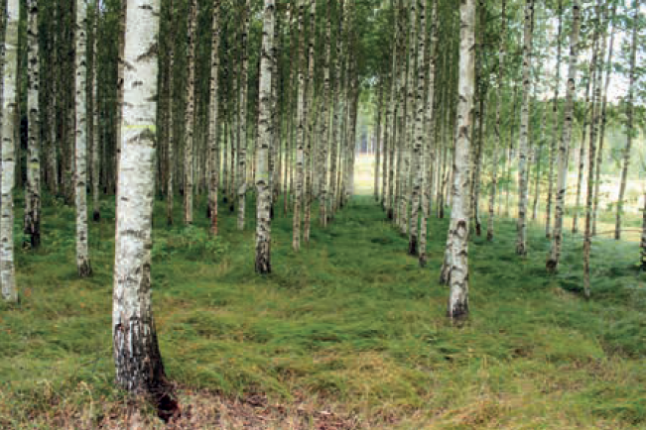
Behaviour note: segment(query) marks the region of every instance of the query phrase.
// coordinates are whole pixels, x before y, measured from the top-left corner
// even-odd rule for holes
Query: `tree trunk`
[[[116,126],[115,134],[116,138],[116,170],[119,171],[119,166],[122,141],[122,119],[124,107],[124,86],[125,64],[125,36],[126,30],[127,8],[128,0],[120,0],[120,8],[118,34],[118,50],[117,85],[117,105]],[[118,174],[115,179],[118,188]],[[118,199],[115,204],[118,205]]]
[[[495,232],[495,211],[498,180],[499,148],[503,145],[501,130],[501,119],[503,103],[503,91],[505,67],[506,48],[507,38],[507,0],[502,0],[500,41],[499,52],[499,68],[497,78],[497,99],[494,146],[492,152],[492,174],[491,191],[489,201],[489,216],[487,230],[487,240],[492,242]]]
[[[306,63],[304,35],[304,20],[306,0],[298,0],[298,55],[297,59],[298,63],[297,113],[296,160],[296,170],[294,200],[293,227],[293,240],[292,244],[294,251],[300,251],[301,233],[301,209],[303,193],[304,169],[304,158],[305,126],[306,122],[305,113],[305,95],[306,91],[305,82],[305,73]]]
[[[308,244],[310,239],[311,215],[312,189],[314,167],[312,145],[314,139],[315,109],[314,103],[315,71],[315,51],[316,19],[316,0],[310,0],[309,22],[310,26],[308,48],[309,53],[308,68],[308,73],[305,86],[307,90],[304,112],[305,130],[306,134],[305,139],[306,140],[304,157],[305,163],[304,194],[304,222],[303,241]]]
[[[28,121],[29,125],[28,136],[27,183],[25,201],[25,217],[24,224],[25,232],[30,238],[30,245],[33,249],[40,247],[40,224],[41,204],[40,195],[41,191],[40,178],[40,111],[39,106],[40,66],[38,44],[38,7],[37,0],[28,0],[27,4],[28,14]]]
[[[568,173],[568,169],[569,147],[571,142],[573,123],[573,114],[574,102],[576,94],[576,85],[580,23],[580,5],[579,0],[574,0],[572,7],[573,12],[572,25],[572,29],[570,40],[569,68],[565,103],[563,115],[563,126],[560,144],[558,154],[558,172],[556,194],[555,217],[551,251],[546,264],[547,270],[551,272],[558,270],[560,259],[563,236],[563,219],[565,204],[566,185]]]
[[[431,27],[429,57],[427,61],[428,65],[428,80],[427,97],[424,115],[424,124],[425,136],[422,137],[425,141],[426,146],[424,159],[422,193],[422,216],[420,232],[419,251],[419,261],[420,267],[425,267],[427,262],[427,232],[431,197],[433,194],[433,181],[437,142],[435,138],[435,79],[437,58],[438,30],[438,19],[437,0],[433,0],[431,8]]]
[[[612,28],[610,38],[609,52],[605,68],[606,78],[604,86],[602,90],[602,102],[600,124],[599,146],[596,172],[595,179],[595,189],[593,215],[593,236],[597,234],[597,223],[601,177],[600,179],[603,157],[607,120],[607,112],[608,92],[610,84],[612,72],[612,66],[614,47],[615,33],[616,27],[614,23],[616,16],[617,5],[615,3],[612,8],[611,21]]]
[[[521,110],[520,141],[519,142],[519,170],[518,174],[519,192],[516,254],[522,256],[527,255],[527,240],[526,236],[527,224],[528,191],[527,160],[529,150],[528,148],[531,102],[530,104],[531,85],[532,85],[530,72],[532,56],[532,33],[534,14],[534,0],[526,0],[525,13],[525,23],[523,51],[523,100]]]
[[[87,174],[86,170],[87,158],[87,122],[86,99],[87,60],[86,55],[87,33],[87,0],[76,0],[75,53],[75,92],[76,96],[75,115],[76,122],[75,139],[75,193],[76,215],[76,257],[79,276],[86,277],[92,274],[89,256],[87,209]]]
[[[167,153],[167,162],[166,166],[167,172],[166,220],[169,226],[173,224],[174,193],[174,166],[175,162],[174,143],[175,130],[174,113],[174,69],[175,47],[175,43],[170,43],[168,55],[168,67],[169,79],[166,104],[168,109],[167,116],[167,131],[165,144]],[[174,0],[169,0],[169,28],[174,31],[175,16],[174,7]]]
[[[246,203],[247,181],[247,108],[248,84],[248,40],[250,21],[250,16],[252,12],[251,5],[251,0],[247,0],[244,6],[243,19],[244,23],[241,38],[242,62],[242,68],[240,88],[239,122],[240,138],[238,153],[238,215],[237,224],[240,231],[244,230]]]
[[[379,90],[378,94],[375,132],[374,137],[374,155],[375,159],[374,164],[374,178],[373,193],[375,201],[378,202],[380,193],[379,193],[381,154],[381,135],[382,119],[383,101],[384,77],[383,75],[378,79]]]
[[[259,104],[258,145],[256,164],[257,219],[256,232],[256,248],[255,269],[258,274],[271,274],[271,260],[270,256],[271,242],[271,202],[272,198],[269,177],[269,157],[272,139],[271,107],[272,101],[271,93],[272,69],[275,53],[273,49],[275,3],[274,0],[265,0],[264,4],[262,41],[259,90],[260,94]]]
[[[14,221],[13,204],[14,173],[15,165],[14,150],[15,146],[14,119],[17,103],[16,79],[18,71],[17,53],[18,45],[19,19],[19,0],[7,0],[6,6],[3,72],[2,147],[2,175],[0,207],[1,211],[0,234],[0,277],[3,299],[8,302],[18,302],[18,293],[15,281],[13,225]]]
[[[597,68],[597,63],[602,55],[603,48],[598,46],[594,51],[592,59],[593,68],[595,69],[594,98],[592,112],[592,125],[590,136],[588,174],[586,205],[586,215],[584,239],[584,294],[589,298],[591,293],[590,288],[590,260],[592,244],[592,210],[594,195],[594,179],[596,158],[597,142],[597,138],[599,130],[599,119],[600,113],[602,74]],[[602,14],[603,0],[598,0],[596,11],[597,19],[595,33],[595,37],[602,45],[606,43],[600,40]]]
[[[218,233],[218,196],[220,169],[220,161],[219,156],[220,152],[219,137],[219,79],[220,63],[219,59],[220,39],[220,0],[213,0],[211,46],[211,67],[209,104],[208,150],[209,164],[210,168],[209,177],[209,210],[211,218],[211,232],[215,237]]]
[[[450,286],[450,295],[448,307],[448,316],[452,319],[460,319],[468,316],[469,310],[468,292],[469,288],[469,268],[468,264],[469,232],[469,192],[470,188],[469,159],[472,128],[474,97],[475,51],[475,0],[463,0],[460,4],[460,43],[458,113],[457,117],[454,171],[452,187],[452,203],[451,220],[448,235],[444,266],[442,270],[442,281]]]
[[[332,0],[326,0],[326,7],[327,12],[326,21],[326,31],[324,41],[324,46],[323,81],[322,101],[321,103],[322,109],[320,125],[320,155],[321,159],[319,177],[319,220],[322,227],[327,227],[328,208],[328,171],[329,133],[330,116],[329,109],[334,100],[330,100],[331,77],[330,73],[331,51],[332,23],[331,18]]]
[[[115,254],[113,309],[113,342],[117,384],[123,389],[138,394],[151,394],[168,397],[165,373],[158,344],[151,299],[151,281],[152,215],[154,195],[154,170],[156,155],[155,125],[157,80],[157,50],[153,48],[157,43],[159,0],[128,0],[128,19],[125,54],[124,58],[128,65],[124,78],[125,82],[123,122],[123,142],[119,174],[120,179]]]
[[[426,0],[417,1],[417,21],[410,24],[413,31],[419,24],[419,31],[417,31],[417,86],[414,95],[416,101],[413,112],[414,120],[411,124],[412,150],[412,166],[411,170],[413,185],[411,195],[411,213],[409,231],[409,244],[408,251],[409,255],[419,257],[419,219],[423,185],[426,166],[424,159],[426,155],[423,130],[424,108],[424,86],[429,65],[425,61],[426,23]],[[411,68],[415,63],[411,56]]]
[[[548,191],[546,211],[546,237],[551,239],[552,219],[552,207],[554,199],[554,169],[557,146],[557,138],[559,127],[558,117],[559,109],[559,98],[562,44],[561,44],[563,21],[563,0],[558,0],[558,29],[556,39],[557,49],[556,72],[556,78],[554,84],[554,94],[552,112],[552,121],[553,135],[551,139],[548,184]]]
[[[623,157],[623,164],[616,217],[615,234],[615,239],[620,241],[621,237],[622,220],[626,187],[627,187],[627,180],[631,159],[632,146],[634,137],[634,99],[636,75],[636,57],[638,41],[639,25],[638,21],[639,11],[639,0],[634,0],[634,15],[632,23],[633,27],[632,42],[631,50],[629,88],[627,100],[627,142]]]
[[[197,0],[189,0],[187,50],[186,102],[185,117],[184,144],[184,220],[185,224],[189,225],[193,223],[194,175],[194,139],[195,117],[195,60],[196,42]]]
[[[93,27],[93,55],[92,82],[91,86],[92,92],[92,150],[91,158],[92,162],[92,182],[93,204],[93,219],[96,223],[100,221],[100,157],[101,152],[100,148],[99,129],[99,108],[98,97],[99,99],[98,82],[98,26],[100,15],[100,0],[95,0],[95,7]]]
[[[577,182],[576,198],[573,217],[572,233],[575,234],[578,232],[578,222],[580,210],[583,184],[585,161],[585,155],[588,127],[590,124],[589,118],[591,113],[592,106],[590,102],[590,98],[591,82],[593,81],[595,72],[590,63],[589,74],[585,90],[584,119],[582,129],[582,136],[580,148],[579,159]]]

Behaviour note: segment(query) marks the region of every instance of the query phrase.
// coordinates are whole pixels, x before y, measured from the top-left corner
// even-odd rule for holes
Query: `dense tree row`
[[[372,1],[328,0],[6,0],[3,17],[2,118],[2,165],[0,239],[0,275],[3,299],[14,303],[19,298],[14,266],[14,194],[24,189],[24,248],[35,249],[48,241],[48,232],[41,229],[42,196],[51,195],[76,208],[76,261],[79,277],[92,276],[88,223],[102,221],[102,201],[116,193],[116,234],[113,329],[117,381],[125,390],[164,394],[167,386],[157,341],[151,299],[152,210],[155,199],[165,199],[167,224],[177,223],[172,208],[181,203],[186,226],[195,222],[197,202],[207,200],[210,234],[218,236],[218,218],[224,210],[236,215],[238,231],[249,227],[247,204],[255,208],[255,269],[261,275],[271,274],[271,220],[279,215],[293,217],[292,249],[297,252],[310,242],[312,228],[326,228],[353,196],[359,125],[368,115],[374,151],[374,196],[395,228],[409,239],[408,253],[427,264],[427,240],[443,232],[428,231],[429,216],[444,217],[448,207],[451,217],[440,279],[450,287],[448,315],[455,320],[469,315],[469,244],[472,233],[481,236],[486,203],[486,237],[494,241],[498,217],[515,215],[517,226],[516,254],[522,259],[531,249],[527,234],[529,219],[537,219],[539,205],[545,205],[545,235],[553,241],[545,270],[559,270],[566,212],[571,212],[574,232],[584,212],[584,289],[590,295],[590,255],[601,209],[602,164],[607,163],[606,132],[626,126],[614,237],[621,238],[625,196],[639,114],[642,84],[638,53],[643,25],[640,1],[597,0],[583,4],[577,0],[461,0],[458,8],[453,0]],[[609,95],[612,78],[628,76],[627,94]],[[572,169],[577,178],[576,191],[566,185]],[[646,269],[646,225],[644,221],[643,260]],[[92,199],[92,218],[88,219],[88,192]],[[510,213],[514,194],[518,211]]]

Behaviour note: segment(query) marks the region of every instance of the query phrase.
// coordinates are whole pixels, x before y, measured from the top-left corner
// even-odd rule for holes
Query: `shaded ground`
[[[163,201],[157,208],[153,270],[154,302],[161,348],[169,378],[175,382],[184,414],[174,428],[285,428],[304,429],[389,428],[643,428],[646,424],[646,288],[637,267],[639,252],[635,243],[595,242],[593,300],[581,299],[581,238],[568,236],[561,273],[549,278],[542,267],[549,245],[539,229],[530,233],[530,258],[520,261],[514,254],[514,223],[502,222],[494,244],[475,237],[472,247],[472,318],[464,328],[451,327],[445,319],[446,289],[437,284],[447,221],[431,220],[430,266],[423,271],[406,253],[407,242],[384,221],[381,211],[363,196],[342,212],[327,232],[313,227],[311,244],[298,254],[291,252],[291,218],[278,218],[273,227],[273,275],[259,279],[253,272],[253,221],[244,233],[235,232],[234,215],[222,212],[222,238],[209,240],[203,206],[196,210],[197,226],[165,228]],[[86,428],[163,427],[152,411],[129,416],[128,401],[112,387],[111,329],[113,210],[106,201],[103,223],[91,229],[91,254],[95,277],[78,281],[74,264],[74,212],[58,203],[44,204],[43,249],[32,254],[17,247],[18,280],[23,300],[18,309],[0,308],[0,428]],[[181,207],[176,207],[176,221],[181,224]]]

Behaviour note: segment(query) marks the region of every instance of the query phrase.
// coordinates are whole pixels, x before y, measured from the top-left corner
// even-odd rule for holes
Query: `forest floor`
[[[453,327],[445,317],[448,290],[437,283],[448,220],[430,220],[430,263],[424,270],[406,253],[408,241],[392,228],[377,205],[368,197],[356,197],[327,230],[320,229],[314,216],[311,242],[298,255],[291,250],[291,218],[283,217],[280,205],[273,226],[273,274],[263,279],[254,274],[253,220],[242,234],[235,229],[235,216],[221,207],[221,237],[209,239],[203,199],[193,227],[183,228],[179,198],[173,228],[166,227],[163,202],[157,202],[153,254],[153,298],[161,350],[169,379],[175,383],[183,414],[173,428],[243,428],[310,429],[389,428],[415,429],[504,428],[519,429],[646,428],[646,277],[638,271],[638,244],[600,239],[594,242],[592,300],[582,298],[582,239],[567,235],[561,272],[549,277],[543,268],[549,245],[540,228],[530,229],[530,256],[523,261],[514,255],[515,224],[501,220],[494,243],[475,237],[471,247],[471,319],[462,327]],[[17,279],[23,301],[16,308],[0,304],[0,428],[164,428],[153,412],[131,415],[128,399],[114,389],[111,336],[112,272],[114,245],[114,202],[104,201],[102,223],[90,225],[93,278],[78,280],[75,267],[74,210],[49,197],[43,207],[43,247],[37,251],[16,249]],[[20,237],[18,212],[15,232]]]

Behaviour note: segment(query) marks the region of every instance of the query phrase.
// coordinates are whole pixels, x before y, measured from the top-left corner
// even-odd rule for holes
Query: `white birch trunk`
[[[411,195],[411,213],[409,231],[409,242],[408,253],[412,256],[419,256],[419,220],[422,190],[426,165],[425,159],[426,153],[424,142],[423,122],[424,116],[424,87],[428,66],[425,60],[426,24],[426,0],[417,1],[417,12],[418,22],[412,23],[413,29],[420,25],[417,34],[417,85],[414,93],[415,95],[414,123],[411,122],[413,151],[411,162],[411,172],[413,184]],[[411,67],[415,64],[411,58]]]
[[[304,154],[305,132],[305,94],[306,90],[305,83],[305,72],[306,62],[304,44],[304,20],[306,0],[298,0],[298,56],[296,60],[298,64],[297,124],[296,149],[296,171],[294,201],[293,226],[293,237],[292,246],[295,252],[300,250],[301,238],[301,212],[303,192],[304,172]]]
[[[271,92],[272,74],[272,65],[274,61],[273,40],[274,36],[275,4],[274,0],[264,0],[263,29],[260,71],[259,98],[258,145],[256,160],[257,221],[256,228],[256,248],[255,269],[258,274],[271,274],[271,213],[272,199],[270,181],[269,159],[273,134],[272,123],[272,96]]]
[[[444,266],[442,269],[443,279],[450,287],[450,295],[448,307],[448,316],[452,319],[460,319],[468,316],[469,310],[468,292],[469,288],[468,242],[470,213],[469,209],[470,187],[469,160],[474,101],[475,58],[475,0],[463,0],[460,4],[460,48],[457,121],[456,130],[455,160],[452,187],[452,203],[451,220],[448,235]]]
[[[219,153],[220,153],[219,140],[219,77],[220,63],[219,59],[220,37],[221,32],[220,27],[220,0],[213,0],[212,34],[211,59],[210,94],[208,141],[208,151],[210,171],[209,176],[209,210],[211,218],[211,232],[214,236],[218,234],[218,194],[220,170]]]
[[[427,260],[427,249],[428,221],[431,208],[430,207],[431,196],[433,195],[433,182],[437,143],[435,139],[435,79],[437,58],[438,30],[438,19],[437,0],[433,0],[431,12],[431,27],[430,46],[427,72],[428,76],[428,85],[423,127],[425,131],[424,139],[426,148],[424,158],[422,193],[422,217],[420,230],[419,253],[419,261],[420,267],[425,267]]]
[[[38,44],[38,5],[37,0],[28,0],[27,4],[28,14],[28,120],[29,124],[28,133],[27,178],[25,202],[25,233],[30,236],[30,248],[38,248],[40,244],[40,226],[41,204],[40,195],[41,191],[40,168],[40,112],[39,108],[40,66]]]
[[[548,184],[548,193],[546,211],[546,237],[551,239],[552,229],[552,208],[554,199],[553,195],[554,191],[554,168],[557,146],[557,136],[559,128],[558,115],[559,111],[558,104],[560,84],[560,71],[562,47],[561,40],[563,19],[562,18],[563,0],[559,0],[558,5],[558,29],[556,39],[557,46],[556,77],[554,84],[554,93],[552,113],[552,122],[553,134],[550,149],[550,154]]]
[[[75,43],[75,101],[75,170],[74,175],[76,215],[76,252],[77,268],[79,276],[86,277],[92,274],[89,255],[87,208],[87,108],[86,100],[87,62],[86,50],[87,46],[87,0],[76,0]]]
[[[494,146],[492,152],[492,176],[491,189],[489,201],[489,215],[487,229],[487,240],[492,242],[495,234],[495,215],[496,197],[498,190],[498,179],[499,149],[502,145],[501,121],[503,102],[503,91],[505,66],[507,35],[507,0],[502,0],[500,41],[498,61],[499,61],[499,68],[497,78],[497,98]]]
[[[99,134],[99,116],[98,93],[98,25],[100,14],[100,0],[95,0],[95,8],[93,28],[93,50],[92,89],[93,108],[92,113],[92,152],[91,156],[92,164],[92,182],[93,204],[93,221],[100,222],[100,156],[101,152]]]
[[[14,251],[13,225],[14,221],[13,204],[13,196],[15,161],[15,147],[14,118],[18,101],[17,99],[16,82],[18,66],[19,0],[7,0],[6,6],[4,50],[3,75],[2,124],[2,165],[1,200],[0,209],[1,213],[0,226],[0,278],[2,289],[2,295],[5,301],[12,302],[18,302],[18,294],[15,282]]]
[[[527,253],[527,224],[528,190],[527,161],[529,150],[529,134],[530,112],[531,106],[530,99],[532,82],[531,81],[532,37],[532,33],[534,10],[534,0],[526,0],[525,11],[525,22],[523,54],[523,100],[521,110],[520,141],[519,142],[519,170],[518,175],[519,191],[516,254],[524,257]]]
[[[243,230],[244,226],[246,205],[247,179],[247,102],[248,70],[248,40],[250,21],[250,16],[252,12],[251,5],[251,0],[246,0],[244,12],[244,17],[243,30],[241,39],[242,59],[242,72],[240,86],[239,125],[239,134],[240,138],[238,152],[238,218],[237,222],[239,230]]]
[[[197,0],[189,0],[188,32],[187,53],[187,65],[186,98],[184,144],[184,223],[188,225],[193,224],[194,174],[194,139],[195,117],[195,63],[196,37],[197,5]]]
[[[639,24],[637,21],[639,14],[639,0],[634,0],[634,7],[635,11],[632,23],[633,27],[630,66],[630,79],[627,101],[627,141],[623,157],[623,163],[617,208],[615,230],[615,239],[620,241],[621,235],[623,210],[625,202],[624,201],[627,184],[628,171],[631,163],[631,154],[634,137],[634,106],[636,74],[636,57],[638,41]]]
[[[156,105],[158,68],[157,43],[159,8],[159,0],[128,0],[128,15],[125,54],[126,61],[123,121],[123,139],[119,175],[118,205],[115,253],[113,310],[113,342],[117,384],[123,389],[138,394],[162,394],[166,383],[164,369],[160,355],[152,309],[151,284],[152,213],[154,200],[154,174],[156,155]]]

